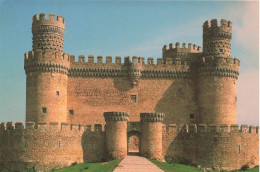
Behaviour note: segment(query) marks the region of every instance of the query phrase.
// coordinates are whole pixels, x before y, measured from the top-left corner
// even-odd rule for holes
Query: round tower
[[[230,43],[232,35],[232,26],[231,22],[224,19],[221,20],[220,26],[218,26],[216,19],[212,19],[211,26],[207,20],[203,26],[203,55],[201,58],[201,65],[198,72],[198,96],[199,114],[199,118],[200,123],[220,125],[218,124],[236,124],[237,120],[237,81],[239,73],[239,60],[236,58],[233,59],[230,55]]]
[[[32,23],[32,28],[33,40],[32,51],[25,53],[24,65],[26,76],[26,122],[32,121],[36,123],[41,122],[66,122],[67,113],[67,83],[68,77],[67,75],[70,63],[69,60],[69,55],[63,52],[63,39],[65,22],[63,16],[57,16],[56,19],[54,14],[49,14],[49,19],[46,18],[45,14],[41,13],[39,17],[38,15],[33,16]]]
[[[127,122],[129,118],[129,114],[125,112],[105,112],[104,115],[106,123],[105,131],[106,135],[106,146],[108,154],[108,158],[116,159],[120,159],[124,158],[127,154]]]
[[[221,22],[219,27],[217,19],[212,19],[211,22],[207,21],[203,24],[203,51],[204,55],[221,55],[225,57],[230,57],[231,49],[232,29],[232,22],[228,21],[225,19],[221,19]]]
[[[140,114],[141,122],[141,155],[142,155],[149,158],[154,159],[162,160],[163,159],[162,154],[162,122],[164,118],[165,115],[162,113],[142,113]]]

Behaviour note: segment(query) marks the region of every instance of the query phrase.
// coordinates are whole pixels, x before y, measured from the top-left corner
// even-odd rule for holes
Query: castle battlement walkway
[[[132,156],[128,155],[122,160],[118,166],[114,171],[115,172],[152,172],[163,172],[163,170],[162,170],[151,162],[145,158],[144,157],[136,156]]]

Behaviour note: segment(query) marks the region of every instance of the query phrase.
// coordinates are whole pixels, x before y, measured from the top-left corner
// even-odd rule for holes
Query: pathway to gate
[[[123,159],[114,171],[115,172],[163,172],[163,170],[162,170],[151,162],[145,158],[144,157],[128,155]]]

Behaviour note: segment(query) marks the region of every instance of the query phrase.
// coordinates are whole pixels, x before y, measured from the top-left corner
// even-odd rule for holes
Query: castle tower
[[[127,123],[129,116],[129,114],[125,112],[105,112],[104,115],[106,123],[105,131],[106,135],[106,146],[108,154],[108,158],[116,159],[120,159],[124,158],[127,154]]]
[[[214,55],[218,56],[221,55],[225,57],[230,57],[231,44],[232,34],[232,22],[228,21],[224,19],[221,19],[221,23],[219,27],[218,25],[218,21],[216,19],[212,19],[210,25],[208,20],[203,25],[203,51],[204,55]]]
[[[24,65],[26,76],[26,122],[32,121],[36,123],[41,122],[65,122],[67,114],[67,83],[68,77],[67,75],[70,62],[69,61],[69,55],[63,52],[63,44],[64,28],[65,22],[63,16],[57,16],[56,20],[54,14],[49,14],[49,19],[46,18],[45,14],[41,13],[39,17],[38,15],[33,16],[32,23],[33,42],[32,51],[25,53],[25,58]]]
[[[162,122],[164,118],[165,115],[162,113],[142,113],[140,114],[141,122],[141,155],[154,159],[162,160]]]
[[[207,20],[203,26],[203,56],[201,57],[200,68],[198,72],[198,99],[200,123],[213,124],[229,124],[236,124],[237,120],[237,81],[239,73],[239,60],[236,58],[233,59],[230,55],[230,42],[232,35],[232,26],[231,22],[224,19],[220,20],[222,21],[219,27],[216,19],[211,20],[211,26]]]

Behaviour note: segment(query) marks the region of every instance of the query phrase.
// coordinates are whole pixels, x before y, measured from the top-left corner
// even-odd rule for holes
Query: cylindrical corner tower
[[[24,65],[26,76],[26,122],[32,121],[36,123],[41,122],[66,122],[67,112],[67,81],[68,77],[67,75],[70,63],[69,60],[69,55],[63,52],[63,46],[64,26],[65,22],[63,17],[59,16],[55,19],[55,14],[49,14],[49,19],[46,18],[45,14],[41,13],[39,17],[38,15],[33,16],[32,23],[33,42],[32,51],[30,51],[25,54]]]
[[[162,160],[163,159],[162,154],[162,122],[164,118],[165,115],[162,113],[142,113],[140,114],[141,122],[141,155],[142,155],[149,158],[154,159]]]
[[[129,114],[125,112],[105,112],[104,115],[106,123],[105,131],[106,135],[106,146],[108,154],[108,158],[116,159],[120,159],[124,158],[127,154],[127,122],[129,118]]]
[[[208,21],[204,23],[203,28],[203,55],[201,58],[201,64],[200,68],[198,72],[198,100],[200,119],[200,123],[211,124],[217,124],[215,125],[224,124],[235,124],[237,121],[237,81],[239,73],[239,60],[236,58],[233,59],[230,55],[230,43],[232,35],[232,23],[224,19],[220,20],[222,21],[219,27],[216,19],[212,19],[210,25]]]

